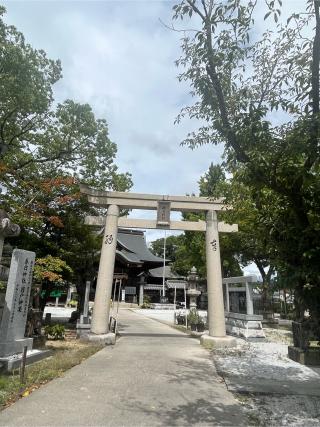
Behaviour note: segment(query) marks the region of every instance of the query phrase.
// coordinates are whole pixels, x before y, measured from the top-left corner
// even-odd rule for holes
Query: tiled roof
[[[151,263],[159,264],[163,263],[163,259],[151,253],[147,246],[144,233],[141,231],[136,230],[118,229],[117,246],[117,250],[116,252],[117,256],[122,257],[125,262],[136,264]]]

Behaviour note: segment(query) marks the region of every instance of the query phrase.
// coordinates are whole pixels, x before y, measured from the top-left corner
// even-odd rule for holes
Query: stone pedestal
[[[18,369],[21,365],[22,357],[22,353],[21,353],[10,356],[4,357],[0,357],[0,371],[9,372],[15,369]],[[28,350],[26,356],[26,365],[37,362],[43,359],[52,355],[54,351],[50,350],[42,350],[37,349],[33,350]]]
[[[80,336],[80,341],[83,342],[95,344],[108,345],[114,345],[116,341],[116,336],[114,333],[100,334],[86,333],[88,334],[84,334]]]
[[[85,324],[83,323],[78,322],[76,326],[76,330],[77,338],[79,338],[90,333],[91,325],[90,323]]]
[[[233,337],[228,336],[222,337],[213,337],[209,335],[205,334],[203,334],[200,338],[200,342],[204,347],[209,348],[215,348],[217,349],[235,347],[236,345],[236,339]]]
[[[199,291],[194,289],[190,289],[188,290],[187,291],[187,295],[188,295],[190,299],[190,303],[189,304],[190,310],[196,310],[197,308],[197,300],[198,296],[202,293]]]
[[[18,353],[22,353],[24,347],[27,346],[28,350],[32,350],[33,340],[33,338],[20,338],[22,339],[18,339],[10,341],[0,341],[0,357],[4,357],[12,355]]]
[[[225,313],[226,321],[226,329],[229,334],[237,336],[249,340],[258,338],[265,339],[265,334],[263,330],[262,323],[263,316],[259,315],[253,315],[243,314],[237,313],[227,312]]]
[[[298,347],[289,346],[288,349],[288,356],[290,359],[295,361],[301,364],[311,366],[320,366],[320,347],[318,348],[313,348],[311,347],[305,350],[302,349]]]

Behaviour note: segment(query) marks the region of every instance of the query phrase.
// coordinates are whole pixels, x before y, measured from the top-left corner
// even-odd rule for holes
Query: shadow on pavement
[[[139,332],[121,332],[121,330],[119,330],[119,335],[123,337],[126,336],[145,337],[153,337],[162,338],[160,337],[167,338],[178,338],[182,339],[189,338],[187,339],[192,338],[191,336],[179,334],[175,334],[155,333],[151,333],[145,332],[147,333]]]
[[[132,403],[135,411],[143,412],[150,420],[150,426],[154,425],[153,419],[157,419],[157,425],[170,426],[196,426],[200,425],[205,426],[240,426],[247,425],[247,423],[239,409],[239,405],[235,404],[230,404],[218,402],[213,395],[212,399],[208,400],[203,398],[196,398],[194,401],[183,404],[179,404],[173,408],[159,402],[159,407],[152,409],[147,408],[143,403],[137,402]]]
[[[165,412],[163,420],[169,425],[181,425],[182,423],[186,425],[195,425],[199,424],[210,425],[228,426],[241,425],[237,416],[239,409],[238,405],[222,404],[214,399],[209,401],[202,398],[200,398],[191,403],[182,404]]]

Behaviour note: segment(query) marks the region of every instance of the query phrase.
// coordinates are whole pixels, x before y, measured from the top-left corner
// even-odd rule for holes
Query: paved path
[[[201,348],[198,341],[168,326],[128,310],[121,310],[121,335],[116,345],[105,348],[69,371],[64,376],[49,383],[4,411],[0,415],[0,426],[91,426],[95,425],[122,426],[192,426],[197,425],[214,426],[247,425],[241,408],[219,380],[207,350]]]

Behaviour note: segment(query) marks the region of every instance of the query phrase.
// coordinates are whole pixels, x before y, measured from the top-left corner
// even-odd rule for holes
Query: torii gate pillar
[[[200,341],[204,346],[217,347],[229,347],[235,345],[235,338],[226,335],[223,294],[221,264],[217,214],[214,210],[207,212],[206,219],[206,257],[207,279],[208,313],[209,335],[202,335]]]
[[[104,234],[101,251],[98,276],[96,288],[96,292],[91,325],[91,332],[96,335],[96,340],[93,334],[89,337],[91,341],[100,341],[112,344],[114,340],[114,334],[108,334],[109,322],[110,300],[111,298],[113,279],[117,240],[119,209],[118,205],[110,205],[108,208],[106,217]]]

